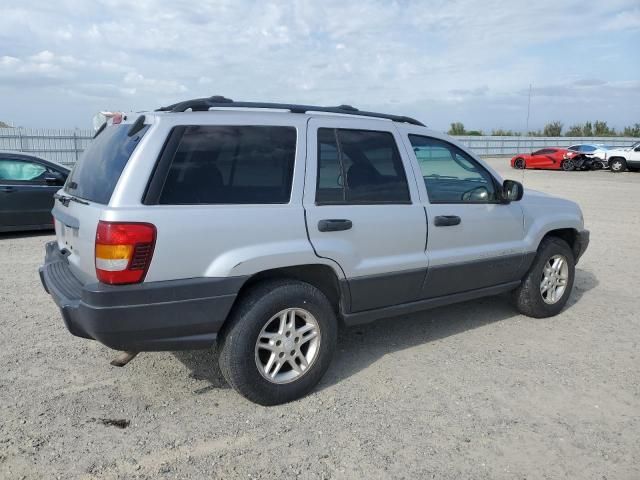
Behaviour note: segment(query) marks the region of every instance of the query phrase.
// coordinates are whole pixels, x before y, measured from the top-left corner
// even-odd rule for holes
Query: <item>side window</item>
[[[396,204],[411,203],[406,176],[399,152],[392,134],[388,132],[361,130],[319,128],[318,133],[318,171],[316,197],[316,203],[321,204],[335,203],[362,204]]]
[[[15,182],[20,182],[37,183],[43,181],[46,168],[42,165],[36,163],[20,160],[4,159],[0,159],[0,180]]]
[[[159,200],[159,204],[280,204],[289,202],[294,168],[296,143],[296,129],[292,127],[270,126],[189,126],[185,131],[174,154]]]
[[[431,203],[491,203],[497,200],[495,184],[492,175],[468,155],[457,147],[442,140],[416,135],[408,135],[419,164],[423,176],[429,199]]]
[[[596,149],[596,147],[589,145],[583,145],[580,151],[583,152],[590,153],[595,151]]]

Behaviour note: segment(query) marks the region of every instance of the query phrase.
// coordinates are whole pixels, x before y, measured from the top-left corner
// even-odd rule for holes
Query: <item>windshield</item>
[[[83,199],[103,204],[108,203],[122,172],[135,148],[150,126],[145,126],[133,136],[128,135],[131,124],[122,124],[105,128],[91,143],[81,158],[75,165],[64,187],[65,192]]]

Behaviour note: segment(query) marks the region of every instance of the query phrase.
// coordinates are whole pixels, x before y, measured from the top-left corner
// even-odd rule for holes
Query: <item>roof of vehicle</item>
[[[250,109],[283,110],[298,114],[313,113],[314,112],[366,117],[383,119],[420,126],[426,126],[414,118],[406,116],[387,114],[375,112],[363,111],[349,105],[341,105],[332,107],[309,105],[277,103],[257,102],[237,102],[225,97],[216,95],[208,98],[198,98],[180,102],[164,107],[157,109],[156,112],[168,112],[173,113],[189,111],[208,111],[211,109]]]

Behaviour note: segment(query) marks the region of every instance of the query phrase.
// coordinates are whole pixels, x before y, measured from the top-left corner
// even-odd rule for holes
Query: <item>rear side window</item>
[[[133,136],[127,136],[131,124],[120,124],[105,128],[91,143],[81,158],[74,167],[65,185],[65,191],[75,196],[101,204],[108,204],[114,189],[132,153],[150,126],[145,126]]]
[[[392,134],[388,132],[361,130],[319,128],[318,133],[318,170],[316,196],[316,204],[379,204],[410,203],[409,190],[401,158]]]
[[[287,204],[290,198],[294,166],[297,133],[295,127],[273,126],[190,126],[185,128],[174,154],[159,199],[159,204]]]

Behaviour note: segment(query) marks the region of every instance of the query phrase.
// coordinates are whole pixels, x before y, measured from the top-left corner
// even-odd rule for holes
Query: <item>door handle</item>
[[[318,230],[321,232],[326,232],[341,231],[348,230],[352,228],[352,221],[347,219],[323,219],[318,222]]]
[[[457,225],[461,223],[461,219],[459,216],[451,215],[445,215],[441,216],[436,216],[434,220],[434,226],[453,226]]]
[[[15,191],[15,187],[7,186],[5,187],[0,187],[0,192],[7,193],[11,193]]]

